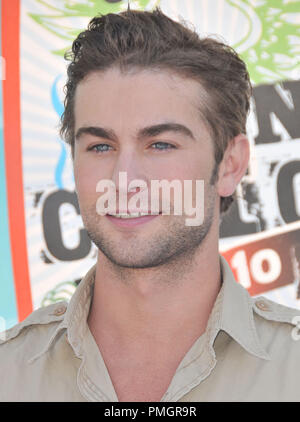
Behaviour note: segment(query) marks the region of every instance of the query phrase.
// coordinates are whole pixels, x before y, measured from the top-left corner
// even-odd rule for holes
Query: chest
[[[176,371],[177,363],[163,362],[134,362],[127,358],[127,361],[123,360],[106,363],[113,385],[119,401],[137,402],[141,401],[150,402],[156,402],[160,401],[167,390]]]

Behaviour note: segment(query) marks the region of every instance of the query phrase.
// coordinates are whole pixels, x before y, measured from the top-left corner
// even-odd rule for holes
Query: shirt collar
[[[248,352],[262,359],[270,360],[270,357],[264,349],[259,339],[256,329],[253,314],[253,302],[249,294],[246,289],[236,282],[230,267],[224,257],[220,254],[220,264],[222,279],[222,286],[216,300],[208,321],[205,335],[211,352],[215,355],[212,347],[215,339],[220,330],[224,331],[228,334]],[[64,329],[67,329],[67,338],[74,351],[78,357],[82,357],[83,353],[82,346],[83,342],[83,338],[88,328],[87,323],[93,292],[95,278],[96,264],[87,273],[77,287],[70,301],[64,318],[48,340],[46,344],[39,353],[30,359],[31,362],[38,358],[48,350],[59,332]]]
[[[87,320],[90,308],[94,286],[96,265],[95,263],[80,282],[70,300],[64,318],[54,331],[53,333],[39,352],[29,359],[28,363],[31,363],[48,351],[57,336],[62,330],[66,330],[67,339],[69,343],[78,357],[82,357],[82,341],[85,333],[88,327],[87,324]]]
[[[211,341],[213,341],[218,332],[222,330],[228,334],[248,352],[259,358],[270,360],[268,353],[264,349],[260,341],[256,328],[253,313],[253,300],[246,289],[238,283],[236,281],[229,265],[224,257],[220,254],[220,263],[222,278],[222,286],[207,325],[207,334],[211,337]]]
[[[224,332],[241,345],[243,349],[255,356],[262,359],[270,360],[269,356],[263,348],[260,342],[257,334],[253,316],[252,304],[252,300],[246,289],[237,283],[227,262],[221,255],[220,257],[220,265],[222,280],[222,285],[208,320],[207,326],[205,331],[196,341],[184,357],[176,371],[167,391],[164,395],[161,401],[177,401],[208,376],[215,366],[217,361],[216,356],[217,347],[215,340],[219,333]],[[223,341],[222,336],[217,339]]]

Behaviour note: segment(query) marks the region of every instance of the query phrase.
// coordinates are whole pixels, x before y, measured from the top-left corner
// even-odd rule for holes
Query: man
[[[129,11],[94,18],[73,43],[69,66],[65,105],[61,133],[71,146],[77,194],[85,228],[98,249],[98,261],[80,283],[69,304],[61,303],[36,310],[26,320],[9,330],[0,348],[0,372],[2,381],[1,400],[20,401],[263,401],[299,400],[299,361],[300,344],[292,337],[293,321],[297,311],[261,298],[255,300],[235,281],[228,265],[218,252],[218,243],[220,216],[229,206],[236,188],[247,168],[249,157],[249,147],[245,131],[251,88],[245,65],[231,48],[211,38],[202,39],[194,32],[157,11],[151,12]],[[204,210],[202,224],[187,226],[186,215],[164,214],[161,199],[158,214],[144,208],[145,215],[136,214],[127,206],[100,213],[97,204],[104,192],[97,188],[99,181],[108,180],[115,184],[117,198],[128,193],[128,203],[137,192],[120,181],[120,173],[126,174],[128,184],[141,180],[150,200],[150,185],[153,180],[179,181],[183,187],[186,180],[204,181]],[[175,193],[170,201],[170,210],[175,210]]]

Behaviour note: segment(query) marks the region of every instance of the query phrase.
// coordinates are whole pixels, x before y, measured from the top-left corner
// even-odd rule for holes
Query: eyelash
[[[168,146],[167,148],[152,148],[161,151],[170,149],[174,149],[177,148],[173,145],[166,142],[163,142],[159,141],[150,145],[151,147],[154,145],[158,145],[156,144]],[[111,147],[110,145],[106,144],[102,143],[104,144],[98,144],[90,148],[89,147],[89,151],[94,151],[97,153],[103,153],[108,151],[108,149],[107,149],[104,151],[100,151],[96,148],[103,146]]]

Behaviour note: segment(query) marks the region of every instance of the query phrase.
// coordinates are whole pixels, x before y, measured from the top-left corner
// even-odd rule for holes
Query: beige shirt
[[[298,330],[300,311],[277,304],[262,297],[253,299],[244,288],[236,282],[229,266],[224,258],[220,256],[223,283],[211,313],[205,333],[198,339],[187,353],[178,367],[168,388],[161,400],[165,402],[212,401],[300,401],[300,338]],[[87,324],[87,318],[92,298],[95,269],[94,266],[79,284],[69,303],[62,302],[36,310],[25,320],[5,332],[6,338],[0,341],[0,401],[67,401],[76,402],[95,401],[114,402],[118,400],[108,372],[100,352]]]

